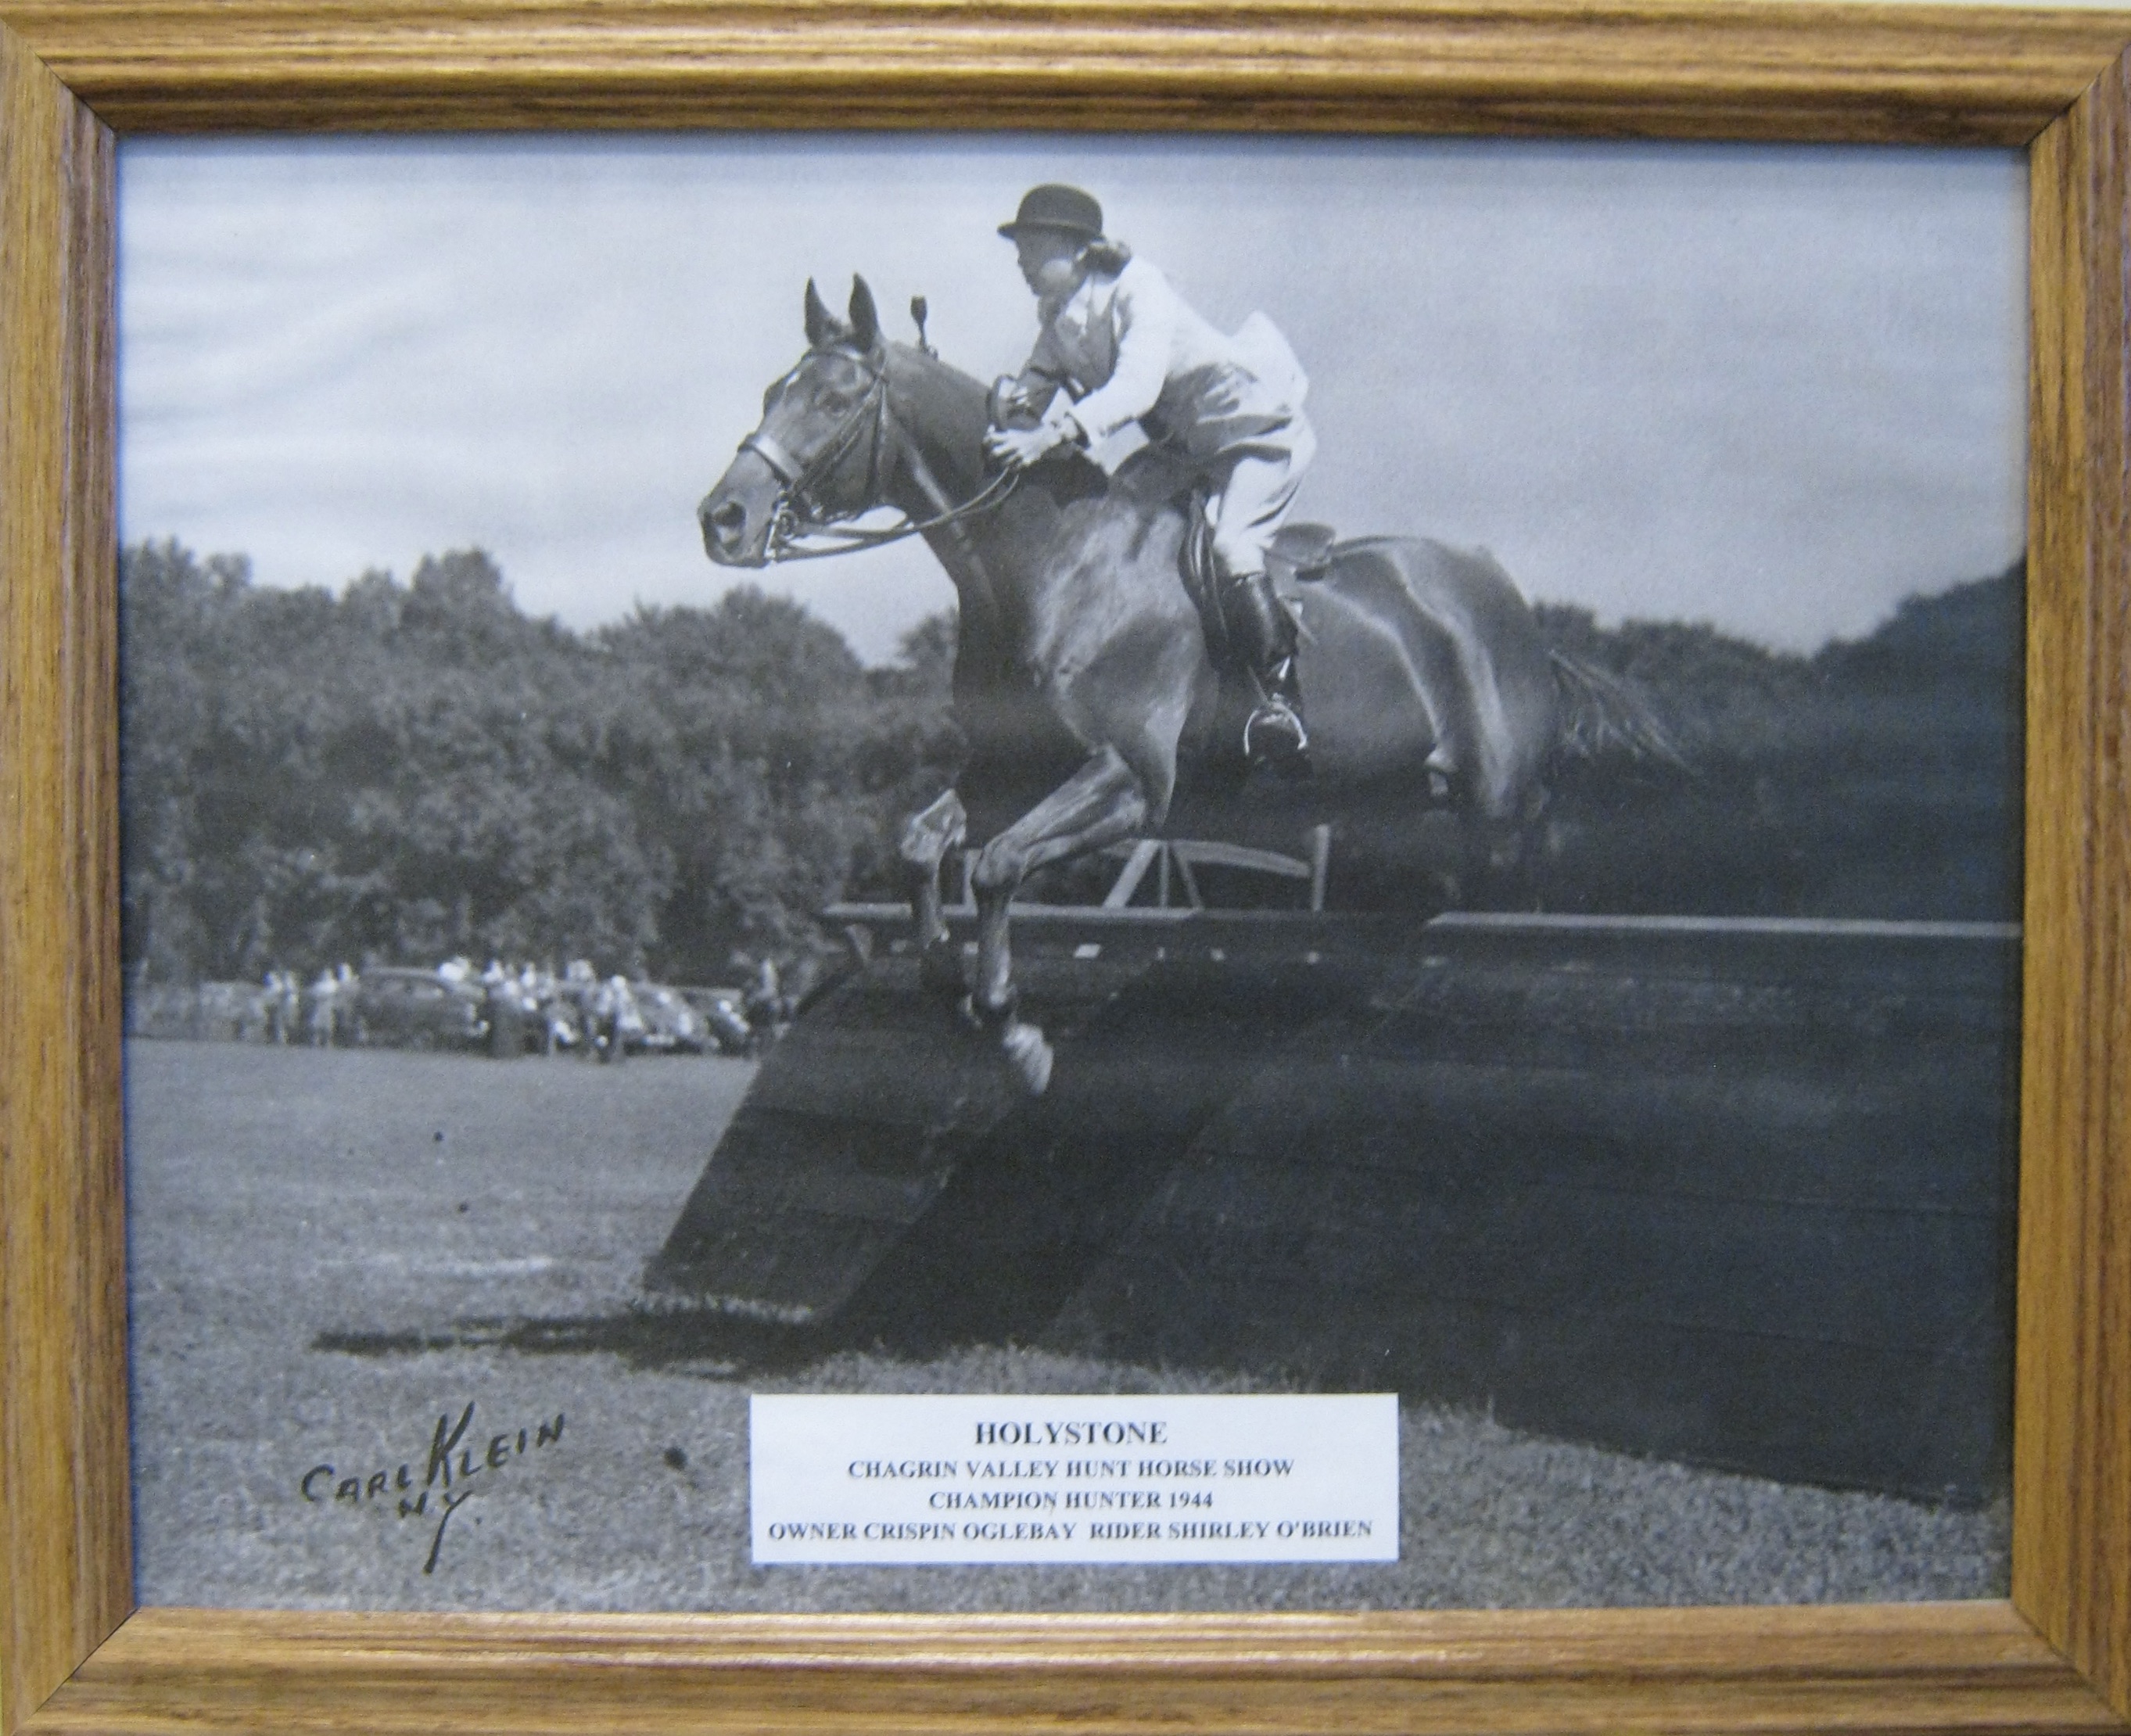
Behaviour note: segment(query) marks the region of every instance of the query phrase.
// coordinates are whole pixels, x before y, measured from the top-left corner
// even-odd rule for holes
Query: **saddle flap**
[[[1208,496],[1202,483],[1192,488],[1185,523],[1186,529],[1179,553],[1180,569],[1186,591],[1200,613],[1209,648],[1217,664],[1225,665],[1229,657],[1230,640],[1213,552],[1212,530],[1207,511]]]

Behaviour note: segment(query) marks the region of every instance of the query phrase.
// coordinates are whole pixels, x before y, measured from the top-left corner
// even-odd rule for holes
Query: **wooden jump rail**
[[[1330,853],[1330,827],[1320,823],[1305,834],[1306,856],[1300,857],[1214,840],[1145,839],[1118,844],[1101,854],[1123,866],[1099,905],[1066,905],[1017,900],[1013,906],[1014,920],[1042,925],[1066,921],[1102,926],[1113,923],[1128,927],[1175,924],[1212,910],[1204,897],[1196,870],[1205,868],[1230,868],[1300,882],[1308,888],[1305,911],[1220,912],[1238,916],[1324,915]],[[911,907],[904,901],[855,901],[833,903],[819,913],[824,923],[847,931],[855,925],[869,931],[909,921]],[[965,850],[960,855],[960,899],[942,911],[951,926],[974,921],[976,908],[971,877],[975,852]],[[1152,903],[1134,903],[1146,891],[1150,873],[1153,876]]]
[[[1330,828],[1320,823],[1309,830],[1307,859],[1215,841],[1147,839],[1111,847],[1105,855],[1123,858],[1124,867],[1103,901],[1103,909],[1129,907],[1151,868],[1156,874],[1156,908],[1171,907],[1172,866],[1189,908],[1206,907],[1194,872],[1196,867],[1218,866],[1307,882],[1309,911],[1324,911],[1329,861]]]

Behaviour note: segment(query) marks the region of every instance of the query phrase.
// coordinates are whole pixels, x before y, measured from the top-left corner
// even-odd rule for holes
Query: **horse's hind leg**
[[[960,959],[944,919],[941,881],[941,866],[947,852],[961,845],[966,836],[966,814],[956,792],[951,788],[905,823],[898,851],[909,869],[914,930],[920,947],[920,980],[924,987],[936,992],[957,996],[963,992]]]
[[[1032,1093],[1041,1093],[1048,1080],[1052,1056],[1039,1028],[1015,1018],[1008,921],[1011,897],[1028,874],[1039,868],[1139,835],[1147,822],[1147,806],[1139,778],[1113,748],[1104,747],[1041,804],[989,841],[979,854],[972,874],[979,918],[979,954],[970,1007],[982,1023],[998,1029],[1003,1050]]]

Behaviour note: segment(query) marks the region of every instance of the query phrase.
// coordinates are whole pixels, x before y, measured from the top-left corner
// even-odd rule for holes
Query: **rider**
[[[1032,189],[1000,233],[1015,242],[1022,274],[1038,299],[1039,338],[1019,378],[1002,383],[994,404],[1003,424],[986,436],[987,452],[1013,469],[1027,466],[1063,444],[1097,449],[1137,418],[1150,437],[1180,448],[1209,490],[1213,552],[1225,616],[1259,688],[1260,701],[1244,728],[1244,750],[1253,761],[1298,761],[1308,744],[1295,668],[1296,627],[1268,577],[1267,552],[1315,450],[1315,436],[1301,408],[1308,382],[1284,338],[1262,314],[1254,314],[1233,337],[1220,332],[1188,306],[1161,274],[1122,242],[1105,238],[1099,203],[1078,188],[1049,184]]]

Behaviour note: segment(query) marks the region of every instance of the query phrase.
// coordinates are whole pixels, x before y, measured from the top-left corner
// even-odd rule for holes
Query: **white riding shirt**
[[[1187,305],[1156,267],[1134,257],[1116,275],[1090,273],[1067,296],[1039,301],[1040,333],[1021,380],[1032,387],[1045,381],[1070,385],[1077,401],[1055,399],[1046,419],[1068,418],[1079,428],[1090,449],[1099,448],[1134,420],[1143,422],[1151,438],[1167,437],[1200,464],[1243,448],[1301,458],[1315,442],[1300,413],[1308,380],[1284,337],[1263,313],[1253,313],[1233,337],[1219,331]]]

